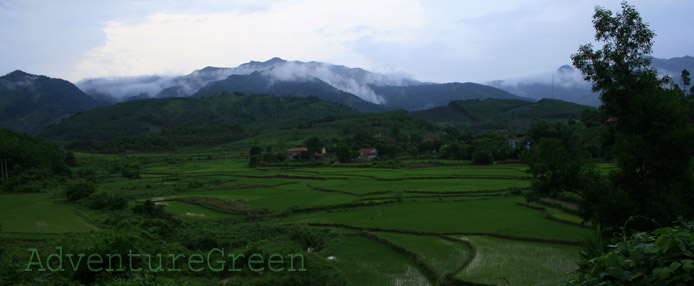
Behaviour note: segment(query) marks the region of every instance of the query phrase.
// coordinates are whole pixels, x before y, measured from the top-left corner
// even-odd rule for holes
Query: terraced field
[[[545,206],[528,206],[517,203],[524,200],[517,191],[530,186],[531,180],[523,165],[508,164],[485,166],[475,166],[459,161],[404,161],[401,168],[378,168],[361,165],[340,165],[316,168],[301,167],[249,168],[241,151],[210,150],[175,154],[133,154],[127,159],[140,163],[140,179],[127,179],[107,171],[95,173],[105,177],[99,187],[103,191],[129,194],[132,206],[150,198],[164,206],[165,211],[183,220],[243,220],[249,212],[257,212],[262,218],[259,223],[270,225],[306,225],[345,234],[343,239],[326,258],[345,274],[350,285],[424,285],[448,282],[512,285],[556,285],[565,279],[565,274],[573,269],[579,242],[593,230],[580,226],[581,219],[568,212]],[[45,233],[99,231],[73,207],[47,193],[33,194],[4,195],[0,197],[0,223],[6,231],[30,236]],[[117,156],[78,154],[81,160],[117,160]]]

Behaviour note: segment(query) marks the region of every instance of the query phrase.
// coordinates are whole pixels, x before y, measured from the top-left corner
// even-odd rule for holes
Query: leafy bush
[[[7,238],[1,226],[0,229],[0,285],[14,285],[21,284],[23,272],[19,262],[17,261],[16,257],[8,255],[7,251],[9,248]]]
[[[476,165],[488,165],[493,163],[493,157],[491,152],[487,150],[481,150],[477,149],[473,154],[472,159],[472,163]]]
[[[37,193],[41,191],[41,186],[36,184],[24,184],[26,185],[21,185],[15,188],[14,192],[19,193]]]
[[[127,198],[123,195],[106,192],[97,192],[90,195],[87,201],[87,206],[92,209],[99,210],[117,210],[124,209],[127,205]]]
[[[121,174],[124,178],[135,179],[140,178],[139,173],[139,166],[135,165],[128,165],[130,166],[125,166],[121,168]]]
[[[164,211],[164,207],[160,205],[156,205],[155,203],[150,200],[146,200],[143,204],[139,204],[133,207],[132,211],[137,214],[144,215],[149,217],[158,218],[166,218],[167,214]]]
[[[596,285],[692,285],[694,281],[694,230],[694,222],[688,222],[680,226],[659,228],[649,234],[644,232],[635,234],[629,239],[609,246],[609,250],[600,256],[592,257],[585,255],[579,264],[578,277],[569,281],[566,285],[579,285],[583,286]]]
[[[95,192],[96,186],[90,182],[80,181],[81,182],[70,183],[66,188],[65,194],[68,201],[71,202],[75,202],[83,198],[88,197]]]

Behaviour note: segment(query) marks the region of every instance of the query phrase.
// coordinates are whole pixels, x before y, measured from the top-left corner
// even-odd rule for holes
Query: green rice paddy
[[[482,166],[474,166],[462,161],[428,160],[402,162],[405,167],[397,169],[367,167],[349,164],[315,168],[263,167],[252,169],[247,166],[244,150],[219,150],[187,150],[173,154],[133,154],[126,160],[137,160],[141,166],[139,179],[127,179],[108,169],[97,170],[97,175],[102,176],[101,191],[122,193],[132,198],[130,205],[149,199],[157,199],[167,212],[183,220],[244,220],[244,212],[229,212],[183,201],[191,197],[206,197],[233,201],[258,209],[267,209],[266,217],[261,223],[276,225],[290,225],[311,223],[336,224],[346,227],[397,230],[401,233],[377,231],[373,233],[418,255],[442,277],[449,274],[460,280],[478,283],[509,285],[556,285],[564,281],[565,273],[575,268],[578,247],[558,244],[550,241],[579,242],[593,230],[545,218],[545,211],[516,204],[522,197],[511,194],[510,189],[529,187],[532,181],[524,166],[511,164]],[[328,257],[345,276],[350,285],[428,285],[433,283],[412,258],[376,240],[358,235],[362,229],[331,228],[344,236]],[[13,237],[18,236],[39,238],[50,234],[98,231],[88,216],[80,215],[80,208],[51,193],[0,195],[0,226]],[[109,162],[123,159],[115,155],[78,154],[79,162]],[[566,221],[581,222],[577,216],[554,208],[546,208],[551,215]],[[447,235],[452,241],[433,235],[415,235],[410,232],[428,232]],[[488,234],[514,238],[508,239],[474,234]],[[545,242],[522,241],[518,239],[537,239]],[[607,170],[614,167],[606,165],[602,169]]]

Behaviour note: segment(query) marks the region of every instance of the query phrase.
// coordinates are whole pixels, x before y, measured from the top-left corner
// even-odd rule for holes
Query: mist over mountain
[[[402,86],[420,83],[408,77],[400,75],[372,73],[362,69],[316,62],[287,61],[279,58],[274,58],[264,62],[251,61],[234,68],[206,67],[181,77],[153,76],[118,77],[107,78],[85,79],[76,84],[88,94],[99,97],[107,95],[118,101],[126,100],[131,97],[145,95],[149,97],[180,97],[191,96],[203,87],[213,82],[222,80],[235,75],[248,75],[257,72],[269,79],[268,83],[285,82],[313,82],[320,80],[341,91],[353,94],[366,101],[377,104],[383,103],[383,99],[368,86],[373,85],[385,85]],[[271,87],[265,85],[266,89]]]
[[[405,75],[373,73],[360,68],[354,68],[317,62],[286,61],[277,57],[264,62],[251,61],[234,68],[207,67],[179,77],[152,76],[88,79],[79,82],[78,85],[89,94],[97,98],[108,96],[115,102],[134,99],[161,97],[207,96],[224,92],[231,93],[235,92],[299,97],[316,96],[321,99],[337,103],[366,112],[376,112],[396,109],[417,110],[446,105],[452,100],[499,98],[524,99],[495,88],[472,83],[458,83],[436,84],[419,82]]]
[[[31,74],[18,70],[0,77],[0,128],[5,128],[19,132],[24,132],[32,134],[36,134],[45,127],[67,114],[83,111],[95,107],[107,105],[107,103],[95,99],[84,93],[69,81]]]
[[[494,87],[480,84],[467,82],[467,83],[427,84],[414,85],[412,86],[371,86],[374,90],[385,99],[384,105],[389,109],[420,110],[441,106],[446,106],[452,101],[459,100],[486,99],[490,98],[505,99],[511,99],[527,101],[534,101],[533,99],[517,96]]]
[[[332,102],[364,112],[382,112],[387,110],[384,106],[372,103],[364,100],[350,93],[340,90],[325,82],[316,78],[309,78],[298,81],[277,81],[275,77],[257,71],[247,75],[232,75],[223,80],[213,82],[202,88],[192,96],[195,97],[204,97],[222,93],[237,92],[249,94],[264,94],[276,96],[303,97],[315,96],[326,101]]]
[[[675,83],[681,84],[681,73],[684,68],[691,72],[694,72],[694,57],[690,56],[685,56],[683,57],[676,57],[668,59],[651,58],[652,62],[651,65],[658,71],[661,76],[668,75],[675,81]]]
[[[506,91],[517,95],[535,99],[552,98],[596,107],[601,105],[599,98],[599,94],[592,92],[590,83],[584,80],[580,71],[570,65],[565,65],[552,72],[517,78],[511,79],[499,80],[488,82],[486,84]],[[681,83],[681,73],[683,69],[694,71],[694,57],[689,56],[666,59],[652,58],[651,66],[656,69],[661,77],[668,75],[677,83]]]

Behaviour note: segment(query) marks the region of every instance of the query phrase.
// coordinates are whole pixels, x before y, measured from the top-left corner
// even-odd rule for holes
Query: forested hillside
[[[257,130],[294,125],[298,122],[303,122],[327,117],[353,114],[357,111],[336,104],[322,101],[314,97],[299,98],[289,97],[276,97],[265,95],[219,94],[213,96],[197,98],[169,98],[132,101],[87,111],[68,118],[59,124],[48,127],[40,136],[52,140],[105,140],[123,136],[157,133],[165,129],[200,126],[239,125],[246,130]]]

